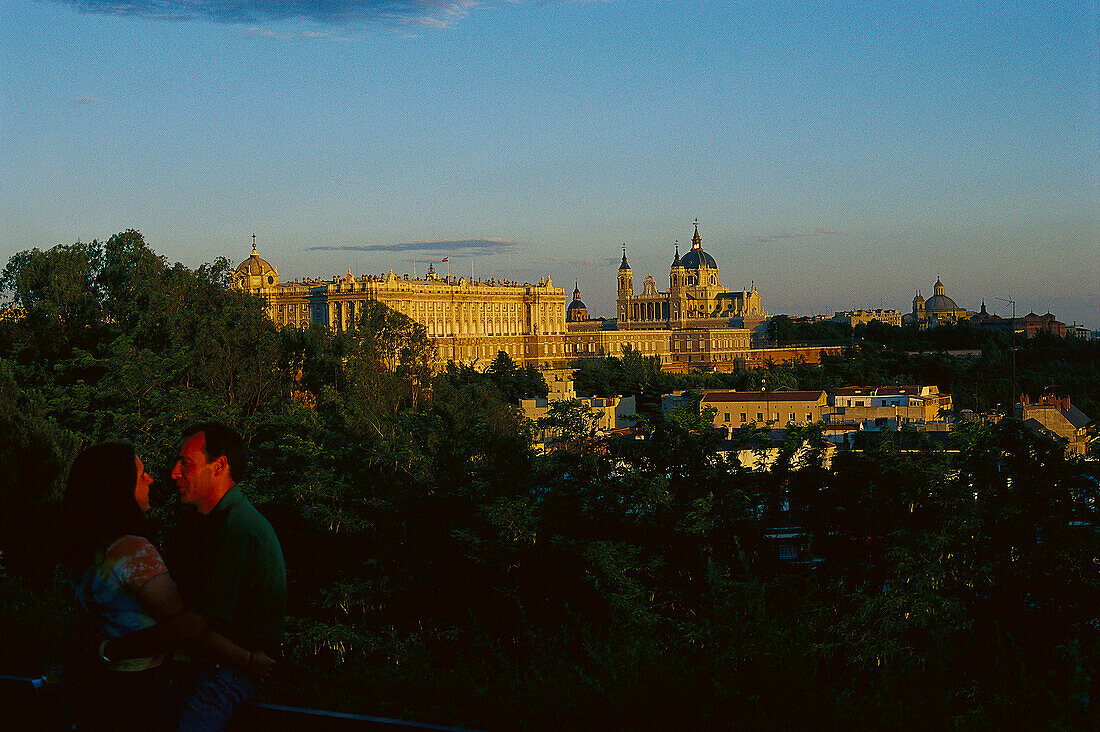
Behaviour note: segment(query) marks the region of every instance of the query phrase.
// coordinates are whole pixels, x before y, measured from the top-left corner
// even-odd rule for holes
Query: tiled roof
[[[879,396],[902,395],[919,395],[922,387],[918,385],[899,385],[895,386],[869,387],[863,386],[842,387],[836,390],[836,396]]]
[[[817,401],[825,396],[825,391],[774,391],[770,392],[758,391],[745,391],[739,392],[718,391],[705,393],[702,402],[744,402],[771,401],[775,402],[784,401]]]
[[[1063,414],[1072,425],[1077,429],[1081,429],[1090,424],[1092,420],[1076,407],[1071,405],[1068,410],[1063,411]]]

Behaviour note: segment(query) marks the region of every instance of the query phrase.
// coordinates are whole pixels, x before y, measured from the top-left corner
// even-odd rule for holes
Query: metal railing
[[[0,719],[5,730],[32,730],[46,732],[77,729],[72,710],[72,702],[76,689],[76,681],[51,676],[31,677],[0,674]],[[427,730],[442,732],[474,732],[464,728],[353,714],[257,702],[249,702],[237,709],[230,726],[232,730],[242,731],[257,730],[319,730],[323,732],[344,730],[388,732]]]

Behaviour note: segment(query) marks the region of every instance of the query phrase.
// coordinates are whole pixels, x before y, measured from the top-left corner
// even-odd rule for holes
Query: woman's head
[[[149,479],[130,445],[119,443],[106,443],[88,448],[77,457],[69,473],[63,509],[63,518],[69,547],[68,560],[74,566],[81,566],[89,562],[96,551],[105,547],[119,536],[141,532],[143,523],[143,509],[147,508]],[[146,506],[138,505],[141,499]]]

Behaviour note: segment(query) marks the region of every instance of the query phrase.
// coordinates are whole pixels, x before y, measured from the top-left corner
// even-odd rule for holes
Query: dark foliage
[[[53,574],[60,483],[80,446],[110,439],[131,440],[152,471],[164,472],[180,429],[197,419],[220,418],[241,428],[252,454],[245,490],[275,524],[287,557],[291,587],[284,660],[264,696],[280,703],[491,729],[726,727],[748,728],[1087,727],[1096,723],[1098,556],[1096,463],[1067,459],[1057,444],[1033,436],[1013,421],[960,428],[951,450],[885,439],[826,465],[816,428],[791,432],[768,471],[750,472],[691,408],[664,415],[656,405],[661,392],[705,387],[830,389],[842,384],[937,383],[963,406],[992,405],[1007,398],[1013,352],[1021,390],[1040,389],[1056,379],[1083,405],[1098,403],[1095,346],[1037,340],[1014,352],[998,338],[951,329],[934,335],[857,328],[851,352],[820,367],[794,364],[735,374],[666,375],[641,353],[577,364],[580,394],[638,394],[644,439],[574,440],[570,413],[559,414],[565,448],[536,456],[517,399],[547,394],[541,376],[500,354],[485,372],[452,365],[433,376],[431,346],[419,325],[379,305],[365,308],[357,328],[339,334],[319,329],[277,332],[264,316],[262,304],[226,289],[226,263],[190,270],[156,256],[135,231],[111,239],[13,256],[0,282],[23,316],[0,321],[0,634],[0,660],[15,671],[62,645],[68,611]],[[940,352],[963,341],[983,350],[978,359],[962,361]],[[735,432],[733,446],[758,450],[760,434]],[[785,531],[803,544],[793,563],[780,546]],[[172,523],[169,503],[153,510],[160,525]]]

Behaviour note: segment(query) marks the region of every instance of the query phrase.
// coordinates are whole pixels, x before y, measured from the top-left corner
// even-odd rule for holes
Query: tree
[[[524,398],[545,398],[548,393],[548,388],[542,375],[535,367],[529,364],[521,368],[517,367],[509,355],[503,351],[499,351],[486,372],[492,382],[501,393],[504,400],[510,404],[515,404]]]
[[[97,241],[86,244],[79,242],[72,245],[58,245],[47,251],[32,249],[13,255],[0,276],[0,293],[11,298],[11,306],[22,311],[22,316],[11,326],[21,362],[29,364],[40,363],[45,359],[67,355],[75,347],[86,347],[95,341],[102,318],[100,297],[101,291],[97,278],[103,259],[103,250]]]

